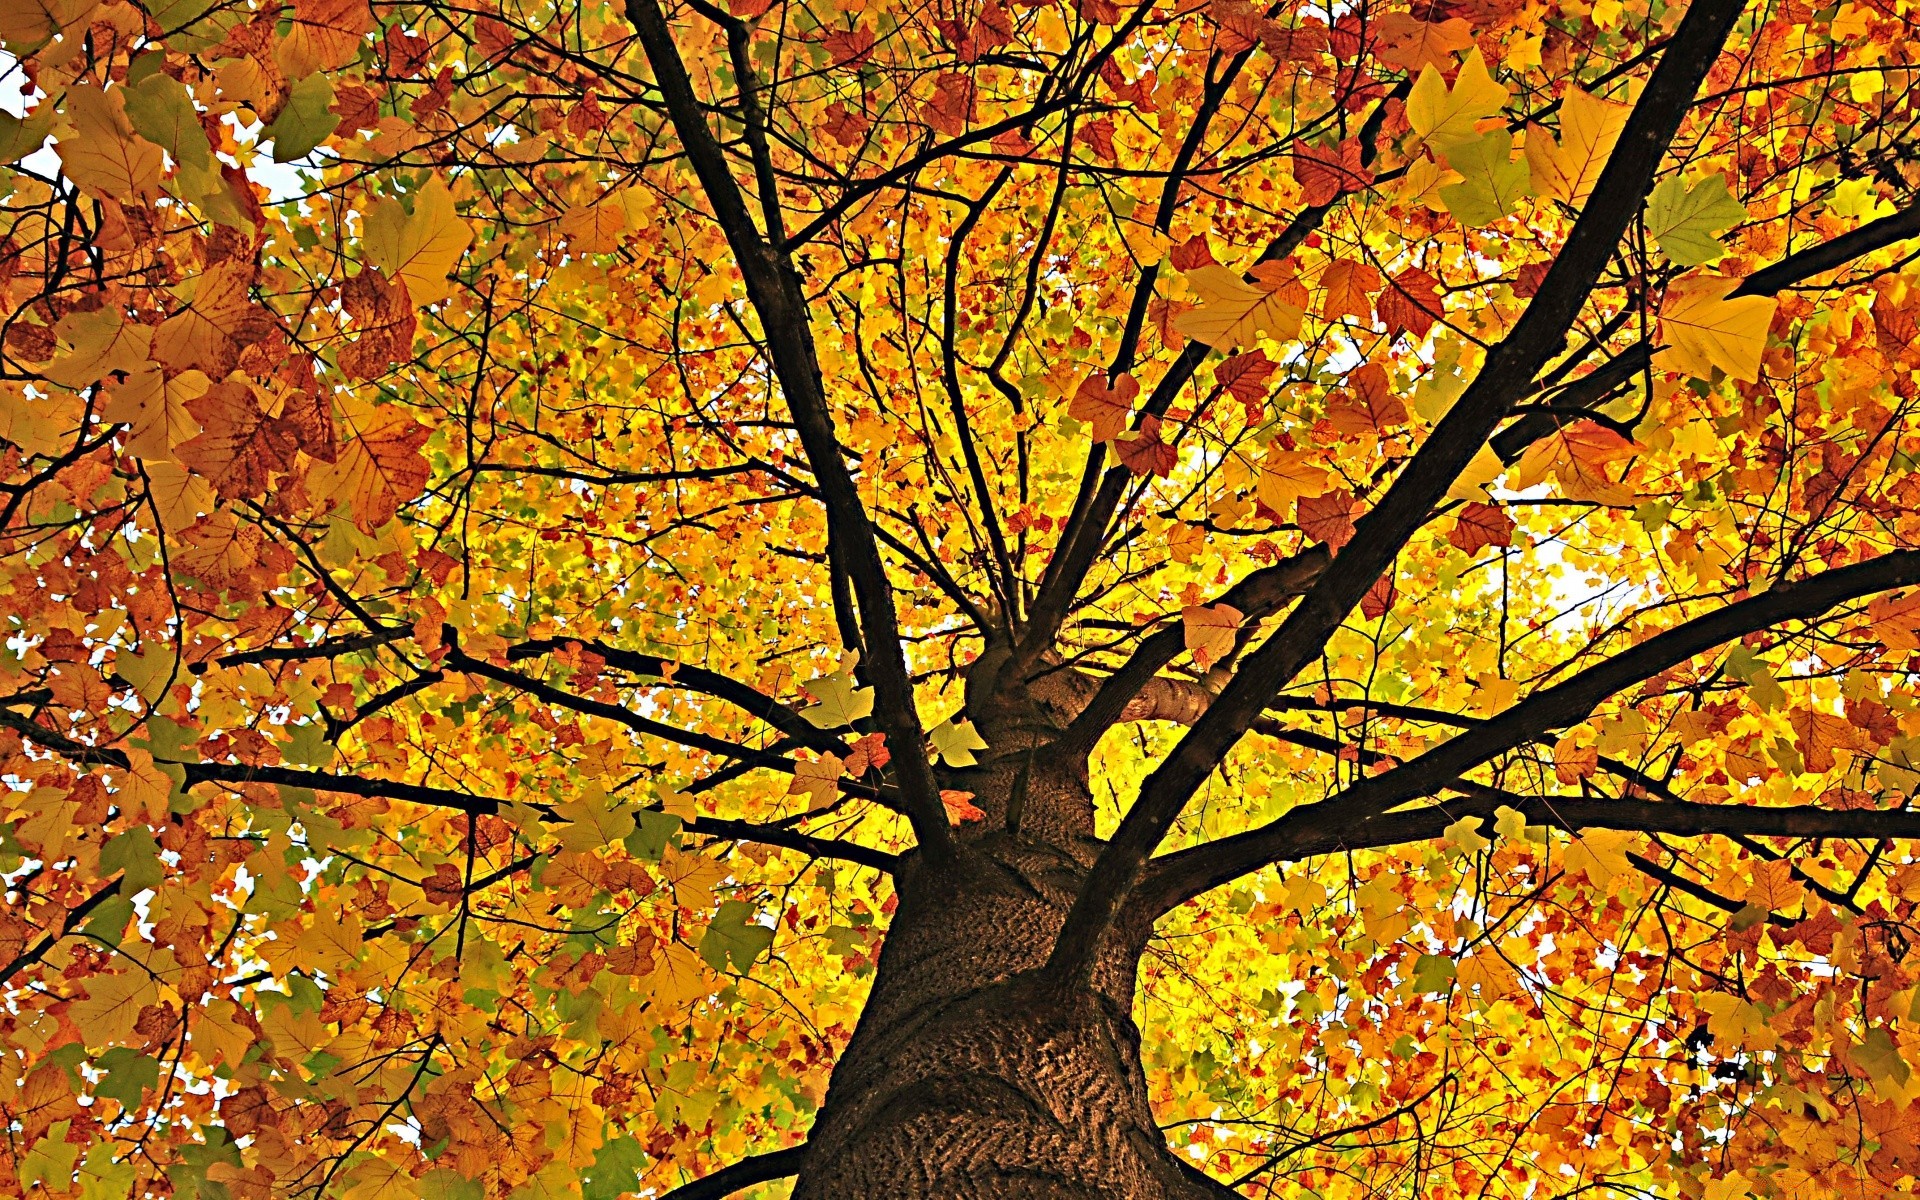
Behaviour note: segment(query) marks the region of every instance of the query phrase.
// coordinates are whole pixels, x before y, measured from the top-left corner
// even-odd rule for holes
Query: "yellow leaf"
[[[169,531],[178,531],[194,524],[202,515],[212,512],[218,502],[211,483],[173,462],[154,460],[142,465],[148,481],[147,494],[164,528]]]
[[[16,54],[37,48],[62,30],[79,22],[90,14],[96,6],[96,0],[11,0],[0,7],[0,42]]]
[[[1726,1048],[1742,1048],[1761,1051],[1772,1049],[1777,1041],[1774,1034],[1767,1024],[1765,1017],[1757,1007],[1734,995],[1719,993],[1698,996],[1699,1007],[1709,1014],[1708,1031]]]
[[[1800,905],[1804,898],[1805,884],[1792,876],[1792,863],[1782,859],[1757,863],[1752,867],[1753,879],[1743,898],[1745,903],[1766,912],[1783,913]]]
[[[787,795],[810,795],[809,810],[818,810],[832,803],[838,793],[838,781],[845,769],[844,759],[830,753],[823,753],[817,760],[796,760],[794,772]]]
[[[621,235],[628,227],[627,213],[617,202],[602,202],[597,204],[571,207],[558,221],[559,232],[566,237],[572,250],[583,253],[603,253],[616,249]]]
[[[63,386],[79,389],[99,381],[112,372],[135,372],[146,363],[154,332],[149,326],[124,322],[118,309],[110,306],[90,312],[76,312],[63,317],[54,327],[55,333],[67,349],[56,356],[44,372],[47,378]]]
[[[211,382],[199,370],[184,371],[169,380],[158,363],[147,362],[107,393],[104,410],[107,420],[130,425],[132,430],[127,449],[147,460],[177,460],[177,448],[201,432],[201,427],[188,410],[186,404],[207,392]]]
[[[1561,138],[1556,142],[1540,127],[1530,127],[1525,150],[1531,169],[1534,194],[1578,206],[1589,197],[1631,111],[1630,106],[1598,99],[1578,87],[1571,87],[1563,98],[1561,112]]]
[[[428,464],[419,452],[429,433],[400,406],[372,406],[347,398],[339,406],[343,444],[334,463],[316,462],[307,475],[308,486],[328,499],[349,506],[355,524],[368,532],[379,528],[392,519],[400,506],[418,497],[428,481]]]
[[[1302,495],[1318,496],[1329,490],[1328,478],[1324,470],[1310,463],[1308,453],[1285,450],[1277,441],[1269,444],[1261,462],[1257,486],[1259,499],[1267,508],[1283,517],[1297,498]]]
[[[1445,836],[1448,842],[1463,853],[1474,854],[1487,849],[1493,841],[1478,832],[1483,819],[1478,817],[1464,817],[1445,828]]]
[[[416,305],[427,306],[449,295],[447,277],[459,261],[471,239],[471,230],[455,211],[453,197],[437,175],[413,199],[413,210],[410,214],[398,199],[390,197],[379,201],[366,217],[361,246],[367,259],[388,277],[405,281],[408,293]]]
[[[105,1047],[122,1043],[131,1037],[140,1009],[159,1000],[158,988],[152,976],[136,970],[107,975],[92,975],[86,981],[87,998],[76,1002],[69,1010],[69,1017],[80,1031],[89,1047]]]
[[[72,132],[59,140],[56,145],[65,176],[87,193],[103,199],[138,202],[158,196],[165,157],[160,147],[136,135],[124,111],[124,92],[117,88],[110,92],[81,84],[68,92],[65,110],[72,123]]]
[[[1606,886],[1616,875],[1629,870],[1631,865],[1626,855],[1634,842],[1635,835],[1627,831],[1585,830],[1569,844],[1562,862],[1568,872],[1584,872],[1595,886]]]
[[[180,290],[192,289],[185,307],[166,319],[155,331],[152,347],[153,358],[176,370],[201,369],[218,379],[231,370],[236,349],[235,338],[254,318],[250,289],[255,272],[251,261],[229,260],[212,265]]]
[[[670,941],[657,953],[655,969],[646,981],[652,1000],[664,1009],[678,1009],[707,994],[715,986],[707,968],[698,955],[677,941]]]
[[[1553,758],[1556,776],[1561,783],[1571,784],[1594,775],[1598,766],[1598,750],[1592,746],[1581,746],[1569,735],[1559,740],[1554,747]]]
[[[1778,302],[1772,297],[1725,298],[1741,281],[1720,276],[1690,275],[1679,278],[1669,287],[1660,313],[1665,345],[1657,352],[1661,365],[1707,380],[1716,367],[1737,380],[1756,382],[1767,334]]]
[[[1474,48],[1450,89],[1440,71],[1431,63],[1425,66],[1410,93],[1405,107],[1408,121],[1426,144],[1443,155],[1452,147],[1472,142],[1478,138],[1477,122],[1500,112],[1509,98],[1509,91],[1491,78],[1480,52]]]
[[[1198,294],[1201,306],[1174,319],[1173,328],[1184,335],[1221,351],[1252,343],[1261,331],[1283,341],[1298,335],[1305,310],[1304,288],[1251,286],[1232,270],[1217,264],[1208,264],[1187,273],[1185,278]]]
[[[1210,606],[1186,606],[1182,612],[1185,647],[1204,670],[1226,659],[1232,653],[1243,616],[1241,611],[1227,604]]]

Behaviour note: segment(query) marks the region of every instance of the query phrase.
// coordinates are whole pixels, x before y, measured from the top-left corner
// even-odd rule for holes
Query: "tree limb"
[[[1233,680],[1150,777],[1091,870],[1058,936],[1046,970],[1061,982],[1083,980],[1103,939],[1152,854],[1188,801],[1277,692],[1313,659],[1459,475],[1559,346],[1620,242],[1695,94],[1742,9],[1741,0],[1697,0],[1687,11],[1629,117],[1589,201],[1533,300],[1508,336],[1489,351],[1482,369],[1373,509],[1356,521],[1356,535],[1290,612],[1278,631],[1245,660]]]
[[[1397,768],[1355,784],[1329,799],[1300,808],[1257,829],[1167,856],[1151,863],[1152,884],[1142,889],[1140,901],[1158,912],[1266,864],[1300,856],[1301,847],[1370,842],[1376,835],[1363,833],[1394,807],[1447,788],[1468,771],[1553,730],[1576,724],[1608,697],[1741,636],[1790,620],[1811,621],[1842,604],[1874,593],[1920,582],[1920,551],[1896,551],[1857,565],[1835,569],[1725,606],[1670,629],[1534,695]],[[1638,828],[1604,823],[1602,810],[1620,814],[1666,812],[1753,814],[1788,811],[1697,805],[1684,809],[1667,802],[1636,808],[1634,801],[1580,801],[1602,807],[1569,809],[1556,800],[1553,804],[1581,814],[1580,823],[1611,828]],[[1883,836],[1866,813],[1835,814],[1844,827],[1862,829],[1860,836]],[[1395,813],[1406,823],[1387,836],[1390,841],[1407,840],[1402,833],[1435,836],[1429,825]],[[1875,818],[1920,835],[1920,815],[1886,813]],[[1726,816],[1727,826],[1698,826],[1697,832],[1750,832],[1736,822],[1761,818]],[[1655,826],[1647,832],[1688,832]]]
[[[748,1187],[797,1174],[804,1159],[806,1146],[802,1145],[749,1157],[660,1195],[656,1200],[720,1200]]]
[[[657,0],[628,0],[627,12],[654,73],[671,120],[744,277],[748,294],[760,321],[768,355],[786,397],[827,514],[833,571],[850,579],[857,604],[864,664],[875,689],[874,720],[886,737],[902,800],[923,855],[940,864],[953,857],[953,838],[930,764],[901,644],[892,590],[869,520],[842,454],[815,353],[804,289],[786,252],[763,238],[754,225],[728,163],[710,129]]]

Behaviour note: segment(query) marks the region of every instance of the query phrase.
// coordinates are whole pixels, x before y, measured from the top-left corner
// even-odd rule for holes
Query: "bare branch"
[[[1510,334],[1488,353],[1483,368],[1373,509],[1356,522],[1356,536],[1309,590],[1271,638],[1247,658],[1235,678],[1149,779],[1089,875],[1056,941],[1047,970],[1061,980],[1081,980],[1150,856],[1190,798],[1279,690],[1313,659],[1458,476],[1563,341],[1652,183],[1654,172],[1744,5],[1738,0],[1701,0],[1688,9],[1628,120],[1588,203],[1536,295]]]
[[[1550,732],[1580,722],[1607,698],[1745,634],[1793,620],[1810,621],[1853,599],[1920,582],[1920,551],[1900,551],[1780,587],[1718,609],[1663,632],[1536,694],[1405,764],[1354,785],[1327,800],[1299,808],[1262,827],[1156,860],[1149,867],[1153,883],[1142,889],[1140,901],[1159,911],[1266,864],[1300,856],[1300,847],[1350,843],[1375,836],[1363,832],[1398,805],[1451,788],[1468,771]],[[1724,826],[1644,827],[1647,832],[1751,832],[1737,822],[1762,819],[1729,815]],[[1670,812],[1760,813],[1782,811],[1694,805],[1683,810],[1669,801],[1652,806]],[[1901,828],[1920,833],[1920,818],[1910,814],[1879,814]],[[1615,813],[1651,813],[1629,801],[1601,801]],[[1884,836],[1870,820],[1845,827],[1864,831],[1857,836]],[[1643,828],[1636,825],[1608,825],[1581,809],[1583,824],[1614,828]],[[1834,819],[1846,821],[1875,815],[1847,812]]]

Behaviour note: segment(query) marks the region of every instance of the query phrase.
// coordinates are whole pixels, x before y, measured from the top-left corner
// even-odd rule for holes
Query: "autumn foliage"
[[[1920,1175],[1920,53],[1907,0],[1420,0],[1339,4],[1133,0],[632,0],[626,8],[523,0],[7,0],[0,147],[0,1191],[31,1196],[489,1200],[728,1194],[870,1197],[1101,1196],[1818,1198],[1904,1195]],[[897,1048],[909,1009],[927,1061]]]

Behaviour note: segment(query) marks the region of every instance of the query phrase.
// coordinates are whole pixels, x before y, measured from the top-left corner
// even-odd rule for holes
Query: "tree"
[[[794,1197],[1703,1196],[1891,1195],[1920,1178],[1920,965],[1910,956],[1920,893],[1920,427],[1920,172],[1915,45],[1900,7],[1461,0],[1415,6],[1017,0],[898,9],[748,0],[577,4],[37,0],[0,14],[21,105],[0,121],[4,343],[0,851],[7,1176],[32,1196],[716,1197],[791,1178]]]

